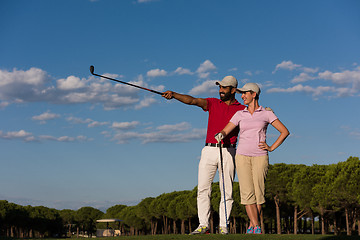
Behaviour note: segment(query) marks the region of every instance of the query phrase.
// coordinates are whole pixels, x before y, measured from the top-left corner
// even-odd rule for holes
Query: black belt
[[[236,148],[236,144],[221,144],[221,147],[224,148]],[[219,147],[220,144],[216,143],[217,144],[213,143],[205,143],[205,146],[218,147]]]

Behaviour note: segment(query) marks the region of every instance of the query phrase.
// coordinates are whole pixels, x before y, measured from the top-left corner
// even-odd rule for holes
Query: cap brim
[[[250,90],[247,90],[243,88],[238,88],[236,91],[236,92],[241,93],[249,91]]]
[[[235,87],[231,85],[229,85],[222,84],[222,82],[218,81],[214,84],[224,87]]]

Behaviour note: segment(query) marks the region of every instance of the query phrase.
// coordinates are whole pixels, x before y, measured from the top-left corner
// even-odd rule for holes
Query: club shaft
[[[161,93],[161,92],[146,88],[136,85],[126,82],[122,81],[116,79],[101,75],[97,74],[92,72],[92,74],[99,77],[105,78],[109,80],[110,80],[124,84],[134,87],[148,91],[161,95],[163,95],[163,93]]]
[[[224,204],[224,208],[225,218],[226,226],[228,229],[227,216],[226,199],[225,183],[224,178],[223,162],[222,149],[221,143],[220,142],[219,147],[220,154],[221,168],[222,182],[223,188],[223,194]]]

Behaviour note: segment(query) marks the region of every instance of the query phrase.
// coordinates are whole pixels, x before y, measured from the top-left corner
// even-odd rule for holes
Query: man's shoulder
[[[206,98],[207,101],[216,102],[220,102],[221,100],[217,98]]]
[[[243,110],[247,107],[244,105],[243,105],[235,99],[235,102],[231,105],[234,105],[235,106],[237,110]]]
[[[206,100],[209,106],[210,105],[216,106],[220,104],[221,100],[217,98],[206,98]]]

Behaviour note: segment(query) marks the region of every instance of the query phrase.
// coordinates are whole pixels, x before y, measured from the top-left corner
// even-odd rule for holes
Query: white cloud
[[[90,128],[102,126],[111,124],[108,122],[101,122],[93,120],[89,118],[85,119],[74,117],[69,117],[65,119],[74,124],[88,124],[86,125]]]
[[[357,131],[353,131],[349,133],[349,135],[355,138],[360,140],[360,132],[358,129]]]
[[[59,114],[51,113],[48,111],[46,112],[36,116],[33,116],[32,119],[35,120],[42,122],[40,123],[45,123],[46,121],[55,119],[60,117],[60,115]]]
[[[0,138],[8,140],[21,140],[27,142],[29,142],[36,141],[36,140],[32,133],[26,132],[25,130],[13,131],[12,131],[5,133],[4,132],[0,130]]]
[[[73,137],[66,136],[62,136],[57,138],[54,140],[61,142],[71,142],[75,141],[75,138]]]
[[[267,88],[268,88],[274,85],[275,84],[271,81],[267,81],[265,82],[260,84],[259,82],[258,84],[260,88],[260,89]]]
[[[203,78],[204,79],[209,77],[210,76],[210,72],[206,72],[204,73],[200,73],[198,74],[199,78]]]
[[[152,97],[148,97],[146,98],[145,98],[138,103],[135,107],[136,110],[143,109],[141,108],[148,107],[158,101],[154,98]]]
[[[5,101],[4,102],[0,102],[0,109],[2,109],[8,106],[9,104],[10,106],[10,103]]]
[[[319,68],[315,68],[303,67],[302,65],[293,63],[292,61],[284,61],[279,64],[277,64],[275,70],[271,73],[274,73],[278,71],[279,69],[290,70],[288,71],[298,70],[303,71],[305,73],[315,73],[319,71]]]
[[[272,93],[286,93],[303,92],[311,95],[314,97],[318,97],[327,93],[335,93],[335,97],[351,96],[355,92],[351,89],[347,88],[338,88],[331,86],[319,86],[315,87],[309,86],[303,86],[302,84],[298,84],[298,85],[288,88],[272,88],[267,90],[267,92]]]
[[[246,71],[245,74],[249,76],[252,76],[253,75],[251,71]]]
[[[112,141],[116,141],[118,144],[122,144],[127,143],[131,140],[140,140],[143,144],[150,143],[160,142],[167,143],[184,142],[188,142],[194,140],[204,139],[206,135],[206,129],[191,129],[191,131],[189,132],[173,134],[169,134],[168,132],[159,131],[155,132],[142,133],[134,132],[126,132],[118,133],[113,136]]]
[[[15,103],[40,102],[44,102],[52,104],[82,104],[89,103],[95,105],[101,104],[105,110],[111,110],[121,108],[130,108],[139,109],[150,106],[156,103],[155,98],[149,98],[140,94],[143,90],[123,84],[115,83],[103,78],[99,78],[91,76],[87,79],[81,78],[74,76],[70,76],[55,80],[42,70],[35,67],[25,71],[15,69],[12,71],[0,70],[0,108],[4,108],[10,104]],[[196,72],[202,78],[208,77],[211,71],[217,69],[212,62],[206,59],[199,67]],[[159,91],[162,91],[165,87],[162,85],[148,87],[142,75],[140,75],[130,83]],[[148,72],[148,76],[167,76],[168,74],[165,70],[153,69]],[[189,69],[181,68],[177,68],[173,74],[194,74]],[[114,78],[123,77],[121,75],[105,73],[104,75]]]
[[[110,138],[111,137],[111,133],[108,131],[102,131],[101,134],[105,136],[103,137]]]
[[[0,70],[0,87],[4,87],[10,85],[16,85],[20,84],[36,86],[43,84],[47,79],[48,77],[46,72],[40,69],[36,68],[33,67],[26,71],[14,69],[13,69],[12,73],[5,70]]]
[[[307,73],[301,73],[301,74],[293,78],[291,81],[293,83],[305,82],[309,80],[313,80],[317,78],[311,76]]]
[[[193,73],[188,69],[180,67],[179,67],[173,72],[179,75],[193,75]]]
[[[43,140],[51,141],[62,142],[70,142],[81,141],[79,142],[86,141],[91,141],[94,139],[90,139],[85,136],[80,135],[76,137],[65,136],[57,137],[52,136],[48,135],[42,135],[38,137],[40,138],[38,139]]]
[[[85,123],[87,124],[93,122],[93,120],[88,118],[86,119],[79,118],[75,117],[70,117],[66,118],[67,121],[77,124],[85,124]]]
[[[96,92],[99,94],[102,93],[106,93],[112,91],[114,89],[116,89],[119,84],[115,84],[115,85],[110,82],[111,81],[105,81],[107,82],[101,81],[103,82],[94,82],[90,83],[89,88],[91,91]]]
[[[205,60],[204,62],[200,64],[200,65],[196,71],[197,72],[199,77],[202,78],[207,78],[210,74],[210,72],[216,70],[216,66],[209,60]]]
[[[112,127],[113,128],[119,130],[124,130],[133,129],[141,123],[137,121],[133,121],[131,122],[113,122]]]
[[[13,103],[40,102],[44,102],[56,104],[81,104],[85,103],[96,104],[101,104],[107,110],[124,107],[129,108],[135,108],[142,99],[139,93],[139,89],[122,84],[116,84],[111,81],[91,76],[87,79],[81,79],[75,76],[71,76],[61,79],[55,81],[48,76],[45,71],[36,68],[32,68],[26,71],[19,71],[15,69],[11,72],[4,70],[0,70],[0,108],[3,108]],[[132,83],[146,87],[146,84],[140,74]],[[159,86],[154,86],[155,89],[161,89],[165,87],[161,85]],[[113,73],[111,76],[119,76]],[[109,76],[110,74],[105,74]]]
[[[214,70],[216,70],[216,68],[214,64],[209,60],[205,60],[204,62],[200,64],[199,68],[197,70],[198,73],[206,72]]]
[[[49,80],[49,78],[46,72],[40,69],[36,68],[30,68],[29,70],[25,71],[15,69],[11,72],[4,70],[0,70],[0,100],[2,100],[10,103],[13,102],[19,103],[24,102],[30,102],[37,98],[35,96],[40,94],[41,90],[45,89],[44,88],[44,84]]]
[[[110,123],[108,122],[104,122],[92,121],[92,122],[88,124],[89,129],[90,128],[102,126],[107,125]]]
[[[84,88],[86,85],[85,81],[80,79],[80,78],[74,76],[70,76],[65,79],[61,79],[57,80],[57,85],[60,90],[72,90],[82,88]]]
[[[353,128],[349,126],[343,126],[345,125],[341,126],[340,125],[341,131],[343,134],[344,132],[351,137],[356,139],[359,140],[360,140],[360,130],[356,128]]]
[[[81,135],[76,137],[72,137],[66,136],[56,137],[48,135],[45,135],[35,136],[31,133],[24,130],[6,132],[6,133],[0,130],[0,138],[8,140],[21,140],[27,142],[39,142],[48,140],[62,142],[86,141],[89,141],[94,140]]]
[[[24,139],[32,135],[31,133],[27,132],[24,130],[20,130],[18,131],[14,131],[8,132],[5,134],[3,134],[2,130],[0,133],[0,137],[6,139]]]
[[[330,71],[325,71],[318,74],[319,78],[321,79],[330,80],[334,83],[340,85],[348,84],[352,84],[353,86],[356,90],[360,90],[360,67],[359,67],[352,71],[348,70],[347,70],[340,72],[336,72],[334,73]]]
[[[171,124],[165,125],[164,125],[157,127],[157,131],[158,130],[166,132],[183,131],[187,130],[191,128],[191,125],[187,122],[181,122],[181,123],[170,125]]]
[[[167,71],[159,69],[153,69],[147,72],[147,74],[148,77],[158,77],[165,76],[167,75]]]
[[[62,96],[59,96],[59,101],[62,103],[74,104],[79,103],[77,104],[86,103],[91,103],[95,104],[100,103],[102,104],[105,110],[110,110],[122,107],[127,107],[132,106],[138,102],[139,102],[139,98],[137,95],[137,91],[133,87],[123,86],[116,87],[116,85],[107,92],[101,90],[100,92],[89,87],[84,91],[73,91]],[[128,91],[124,88],[128,87],[130,91]],[[98,85],[96,88],[99,89]]]
[[[291,61],[284,61],[281,63],[276,65],[276,67],[274,71],[273,72],[274,74],[277,70],[282,69],[289,70],[293,70],[301,67],[301,65],[297,64],[295,64]]]
[[[207,94],[211,93],[215,93],[217,92],[216,83],[215,85],[216,80],[208,80],[203,82],[199,85],[195,87],[190,90],[189,94],[194,95],[198,95],[206,93]]]
[[[190,123],[186,122],[182,122],[174,124],[166,124],[155,127],[148,125],[152,125],[152,123],[147,123],[141,124],[136,121],[131,122],[122,122],[116,123],[115,121],[112,128],[116,131],[111,132],[109,131],[103,131],[102,134],[111,141],[114,141],[119,144],[123,144],[128,143],[132,141],[140,142],[144,144],[148,143],[152,143],[159,142],[164,143],[187,142],[195,140],[204,139],[206,135],[206,129],[200,129],[192,128]],[[139,125],[141,125],[145,128],[134,130],[133,129]]]
[[[169,143],[184,142],[188,142],[190,141],[204,139],[206,135],[206,129],[193,129],[189,132],[176,134],[164,134],[160,132],[155,132],[148,134],[140,135],[140,141],[141,139],[143,144],[149,143],[162,142]]]
[[[113,122],[111,127],[115,130],[122,130],[113,135],[108,131],[104,131],[100,132],[106,137],[118,143],[126,143],[131,140],[135,140],[137,139],[143,143],[164,142],[172,143],[177,142],[185,142],[202,139],[206,136],[206,129],[193,129],[188,122],[183,122],[175,124],[166,124],[156,127],[156,131],[150,132],[146,132],[146,130],[140,130],[139,132],[127,131],[135,128],[141,123],[137,121],[130,122]],[[28,142],[33,141],[41,142],[45,141],[66,142],[71,142],[92,141],[93,139],[82,135],[76,136],[62,136],[58,137],[49,135],[43,135],[35,136],[31,133],[24,130],[14,131],[5,133],[0,130],[0,138],[10,140],[20,140]],[[99,124],[98,122],[87,119],[80,119],[71,117],[67,120],[81,123]],[[148,128],[146,129],[150,130],[153,128]]]
[[[60,98],[64,103],[82,103],[91,102],[95,99],[97,99],[97,94],[93,92],[72,92]]]
[[[290,61],[285,61],[280,64],[278,64],[274,72],[281,68],[283,69],[294,70],[294,69],[303,71],[299,75],[294,77],[291,81],[291,83],[299,83],[306,82],[311,80],[314,84],[322,80],[326,80],[329,86],[305,86],[301,84],[292,87],[286,88],[273,88],[268,90],[268,92],[302,92],[310,94],[314,97],[317,97],[323,95],[330,98],[338,97],[355,96],[359,96],[360,86],[360,67],[355,66],[356,68],[352,70],[345,70],[338,72],[333,72],[328,70],[319,72],[319,68],[312,68],[304,67],[301,65],[295,64]],[[331,82],[329,85],[329,80]]]
[[[104,99],[108,99],[108,100],[103,102],[104,109],[107,110],[111,110],[116,109],[122,107],[133,106],[140,101],[138,99],[130,97],[120,96],[116,94],[111,94],[113,95],[104,95]]]
[[[267,92],[271,93],[280,92],[292,93],[295,92],[304,92],[309,93],[315,95],[320,95],[324,93],[325,92],[334,91],[334,89],[333,87],[323,86],[316,87],[306,86],[301,85],[303,84],[298,84],[298,85],[288,88],[272,88],[267,90]]]
[[[302,70],[307,73],[315,73],[319,71],[319,68],[315,68],[303,67]]]

